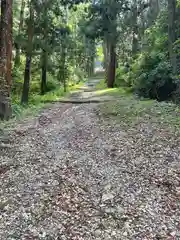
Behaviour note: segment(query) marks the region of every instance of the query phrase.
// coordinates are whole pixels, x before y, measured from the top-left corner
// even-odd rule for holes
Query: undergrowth
[[[101,80],[100,80],[98,84],[96,86],[96,90],[98,90],[105,89],[107,85],[104,79],[103,79]]]
[[[120,96],[119,97],[123,95],[129,95],[131,93],[131,89],[127,87],[110,88],[107,88],[107,85],[105,81],[103,80],[101,80],[96,86],[96,95],[102,96],[103,95],[107,95],[107,94],[111,96],[116,96],[116,97]]]
[[[61,100],[63,97],[67,97],[70,93],[70,92],[75,90],[84,84],[81,82],[77,84],[69,84],[67,91],[65,93],[63,88],[58,88],[43,95],[31,94],[29,98],[29,104],[27,105],[21,105],[19,100],[19,96],[13,94],[12,97],[12,103],[13,101],[12,108],[12,118],[8,122],[0,121],[0,129],[2,129],[11,126],[15,121],[26,118],[26,117],[35,116],[44,108],[48,107],[51,103]]]
[[[159,102],[155,100],[143,99],[138,98],[132,94],[130,89],[120,87],[118,88],[109,89],[105,88],[100,90],[97,90],[97,94],[101,95],[105,95],[114,96],[115,100],[104,103],[99,106],[100,114],[109,121],[120,124],[122,128],[123,127],[127,128],[132,127],[140,123],[149,123],[168,127],[178,130],[180,127],[180,107],[175,104],[171,102]]]
[[[112,101],[105,104],[100,105],[100,110],[103,116],[116,122],[120,124],[125,127],[131,127],[143,122],[148,123],[156,124],[179,129],[180,127],[180,108],[176,105],[172,103],[160,102],[153,100],[142,100],[136,99],[132,96],[123,96],[116,101]]]

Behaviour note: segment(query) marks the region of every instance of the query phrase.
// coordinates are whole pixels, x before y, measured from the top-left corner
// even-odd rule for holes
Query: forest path
[[[35,239],[84,240],[141,239],[179,239],[178,235],[180,230],[179,220],[180,214],[178,199],[180,195],[179,177],[180,173],[176,170],[179,163],[180,149],[179,138],[170,147],[170,141],[174,136],[169,136],[159,130],[150,131],[146,125],[124,131],[119,125],[104,120],[99,114],[97,109],[98,103],[81,104],[61,103],[55,103],[38,117],[19,124],[11,132],[9,138],[1,144],[0,153],[0,195],[0,239],[20,239],[24,240]],[[93,86],[89,86],[91,91],[82,94],[91,94]]]
[[[112,96],[98,94],[98,91],[96,91],[96,85],[102,80],[98,78],[90,78],[85,84],[84,86],[80,87],[77,91],[73,91],[70,96],[70,97],[65,98],[59,102],[66,103],[74,103],[78,104],[87,103],[102,103],[118,99]]]

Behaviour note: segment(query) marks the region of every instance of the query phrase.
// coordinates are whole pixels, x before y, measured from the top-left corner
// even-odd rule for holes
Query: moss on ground
[[[116,88],[107,88],[107,82],[106,84],[105,80],[102,79],[96,86],[96,95],[102,96],[105,95],[116,96],[129,95],[131,93],[131,89],[126,87]]]
[[[106,84],[104,79],[103,79],[101,80],[100,80],[98,84],[96,86],[96,90],[102,90],[106,89],[106,85],[108,84]]]

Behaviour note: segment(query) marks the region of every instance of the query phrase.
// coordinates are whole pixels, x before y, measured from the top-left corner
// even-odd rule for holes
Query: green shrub
[[[128,75],[129,68],[128,70],[128,68],[124,66],[120,66],[116,71],[116,75],[115,84],[114,86],[117,87],[125,86],[129,86]]]
[[[20,116],[23,110],[23,107],[19,104],[18,103],[14,103],[13,105],[12,103],[12,116],[15,117],[15,116],[18,117]]]
[[[166,58],[163,54],[157,53],[153,53],[149,54],[145,53],[139,57],[134,64],[132,68],[132,74],[131,78],[135,78],[134,79],[133,87],[136,93],[140,96],[153,99],[157,99],[158,101],[162,101],[166,100],[171,99],[174,92],[176,88],[176,85],[174,80],[172,76],[170,63],[166,60]]]
[[[52,91],[53,91],[58,88],[60,87],[60,82],[59,84],[58,80],[54,79],[56,78],[52,76],[53,75],[47,74],[47,92]]]
[[[39,81],[31,81],[30,86],[30,94],[39,93],[40,91],[40,85]]]
[[[168,50],[167,46],[168,42],[168,18],[167,11],[161,11],[161,12],[154,24],[150,28],[146,29],[143,42],[143,52],[136,58],[132,64],[129,72],[125,74],[125,76],[122,75],[126,82],[128,82],[133,88],[136,93],[140,96],[153,99],[157,99],[159,101],[167,100],[172,98],[179,84],[172,75],[172,70],[169,61]]]
[[[77,67],[76,68],[72,70],[71,74],[71,78],[72,78],[75,84],[80,82],[84,82],[85,81],[87,76],[86,75],[82,70],[83,69],[81,69]]]

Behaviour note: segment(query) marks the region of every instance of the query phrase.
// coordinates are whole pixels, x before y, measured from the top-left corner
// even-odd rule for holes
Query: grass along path
[[[30,95],[29,102],[29,104],[24,106],[20,104],[20,101],[19,96],[13,96],[12,102],[12,110],[13,114],[12,118],[8,122],[4,121],[0,121],[0,130],[2,131],[9,128],[13,127],[18,121],[22,121],[26,119],[40,115],[43,110],[51,107],[52,103],[54,103],[62,100],[68,97],[73,93],[71,92],[76,92],[79,88],[83,86],[85,84],[82,82],[78,83],[80,84],[70,85],[68,86],[67,91],[68,92],[64,92],[64,89],[59,87],[53,91],[48,92],[44,95]]]
[[[135,96],[131,94],[128,88],[119,88],[107,89],[102,80],[97,87],[96,94],[100,96],[109,96],[114,97],[114,101],[109,101],[108,103],[102,104],[99,107],[101,114],[106,118],[112,119],[114,121],[121,124],[125,127],[131,127],[136,125],[142,122],[148,122],[152,124],[156,124],[166,128],[170,128],[174,131],[180,131],[180,107],[172,102],[160,102],[153,100],[144,99],[140,99]]]

